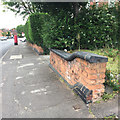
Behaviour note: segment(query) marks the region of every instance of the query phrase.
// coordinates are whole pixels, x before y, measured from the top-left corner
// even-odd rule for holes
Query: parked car
[[[0,37],[0,39],[1,41],[6,40],[7,40],[7,37]]]
[[[22,38],[19,38],[20,41],[25,42],[26,41],[26,37]]]

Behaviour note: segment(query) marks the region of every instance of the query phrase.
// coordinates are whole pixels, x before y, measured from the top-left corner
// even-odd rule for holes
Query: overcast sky
[[[25,21],[23,21],[22,17],[17,15],[16,17],[15,14],[15,13],[9,10],[6,10],[6,12],[3,12],[4,8],[4,7],[0,1],[0,29],[5,28],[10,29],[15,28],[19,25],[21,24],[25,24]]]

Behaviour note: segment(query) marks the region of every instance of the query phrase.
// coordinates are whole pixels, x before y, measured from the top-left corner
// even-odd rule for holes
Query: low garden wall
[[[99,99],[104,92],[104,87],[103,83],[105,82],[105,78],[106,64],[108,60],[108,58],[98,55],[92,53],[84,52],[76,52],[72,54],[59,50],[51,49],[50,54],[50,67],[63,78],[63,79],[69,86],[71,88],[83,99],[85,103],[90,103],[95,101]]]
[[[43,49],[42,48],[42,47],[35,45],[37,44],[32,44],[28,42],[26,43],[34,49],[32,50],[34,50],[40,55],[44,53]]]

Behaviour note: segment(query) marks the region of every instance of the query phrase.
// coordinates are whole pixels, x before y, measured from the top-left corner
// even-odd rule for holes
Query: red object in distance
[[[14,35],[14,44],[17,45],[18,44],[17,35]]]

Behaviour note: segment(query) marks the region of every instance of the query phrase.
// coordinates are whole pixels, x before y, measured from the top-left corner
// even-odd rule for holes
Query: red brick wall
[[[86,61],[79,58],[77,58],[72,61],[67,61],[59,56],[53,52],[51,50],[50,55],[50,63],[65,80],[71,85],[73,85],[77,83],[77,82],[81,83],[87,88],[90,90],[93,90],[93,101],[95,101],[99,99],[104,92],[104,87],[103,83],[105,82],[105,79],[106,63],[90,63]]]
[[[28,45],[31,46],[31,47],[36,49],[39,53],[43,54],[44,51],[43,51],[42,47],[35,45],[37,44],[32,44],[28,42]]]

